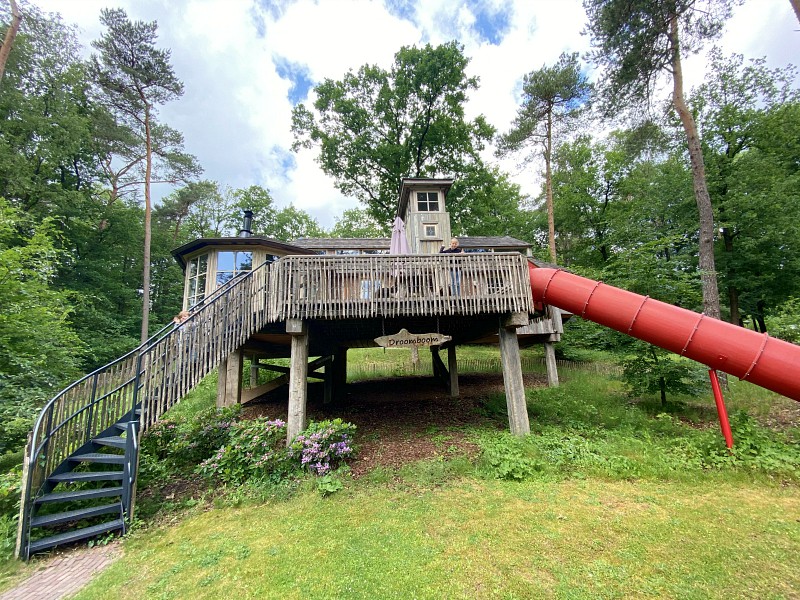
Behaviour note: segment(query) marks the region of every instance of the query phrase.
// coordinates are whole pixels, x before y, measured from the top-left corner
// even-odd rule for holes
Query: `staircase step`
[[[89,499],[121,496],[123,489],[121,485],[117,487],[111,487],[107,488],[60,492],[43,495],[34,499],[35,504],[42,504],[52,502],[85,500]]]
[[[93,472],[69,472],[51,476],[47,480],[59,483],[97,481],[103,481],[122,480],[123,476],[123,471],[97,471]]]
[[[84,454],[77,454],[70,457],[68,460],[78,462],[88,462],[110,464],[124,464],[125,460],[124,455],[100,453],[86,453]]]
[[[97,438],[93,439],[93,442],[97,444],[125,450],[126,446],[126,438],[119,436],[105,436],[107,437]]]
[[[58,513],[35,517],[31,519],[31,527],[47,527],[106,514],[113,513],[121,513],[121,503],[116,503]]]
[[[122,529],[124,524],[122,518],[109,522],[44,538],[31,543],[29,549],[31,554],[60,545],[69,543],[96,536],[108,532]]]
[[[127,432],[128,423],[130,422],[126,421],[122,421],[115,423],[114,427],[123,432]],[[130,421],[133,423],[137,425],[138,425],[138,421]]]

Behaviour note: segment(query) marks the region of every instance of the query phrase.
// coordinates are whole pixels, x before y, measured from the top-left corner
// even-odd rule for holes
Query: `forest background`
[[[144,107],[129,96],[113,96],[112,47],[97,38],[93,58],[86,59],[73,27],[27,3],[20,3],[23,19],[0,86],[0,452],[19,448],[38,408],[63,385],[137,346],[143,327],[150,332],[168,322],[181,306],[184,278],[170,251],[190,239],[237,234],[243,208],[255,210],[254,233],[288,241],[303,237],[373,237],[386,234],[400,176],[453,176],[457,180],[448,202],[455,235],[510,235],[534,243],[534,256],[556,255],[559,264],[579,273],[694,310],[703,310],[703,294],[698,270],[699,226],[685,134],[668,98],[656,94],[609,119],[600,109],[602,96],[587,80],[564,105],[553,110],[549,137],[536,128],[543,122],[529,112],[537,87],[524,88],[518,118],[511,132],[498,131],[490,114],[468,119],[463,106],[481,82],[467,75],[468,58],[459,43],[400,48],[390,69],[367,64],[316,85],[314,103],[296,105],[292,121],[297,147],[317,148],[319,163],[339,189],[356,197],[364,207],[345,211],[327,231],[308,213],[293,206],[278,208],[269,190],[257,185],[237,189],[202,177],[202,165],[184,149],[181,132],[160,121],[158,106],[184,93],[167,49],[158,47],[155,24],[131,22],[122,10],[102,13],[106,41],[128,39],[137,52],[140,81],[156,84],[145,128]],[[714,217],[713,250],[723,318],[795,342],[800,338],[800,104],[795,67],[774,68],[714,49],[702,85],[685,93],[697,125]],[[656,351],[585,323],[571,322],[563,354],[587,347],[658,361]],[[528,196],[499,168],[486,159],[482,150],[495,141],[532,169],[551,172],[540,192]],[[563,55],[559,63],[518,75],[533,84],[550,73],[584,76],[587,57]],[[153,204],[146,191],[149,141],[150,180],[172,183],[175,191]],[[514,146],[514,132],[527,134],[525,147]],[[2,7],[3,32],[12,20],[8,7]],[[149,284],[143,287],[145,264],[149,265]]]

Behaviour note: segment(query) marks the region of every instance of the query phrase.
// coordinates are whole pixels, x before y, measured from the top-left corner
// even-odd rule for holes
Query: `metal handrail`
[[[136,348],[79,379],[58,393],[45,404],[35,422],[26,454],[26,480],[23,484],[24,493],[21,499],[21,512],[20,535],[28,540],[30,529],[30,515],[32,502],[43,490],[49,477],[67,462],[71,454],[88,443],[102,431],[133,411],[140,402],[142,392],[149,393],[153,390],[149,369],[165,369],[164,365],[153,365],[150,355],[164,347],[175,349],[180,329],[171,323],[163,327]],[[240,302],[248,302],[254,294],[263,293],[266,286],[259,288],[251,284],[256,278],[268,276],[270,262],[266,262],[245,275],[238,276],[206,298],[200,307],[195,307],[188,323],[201,320],[234,297]],[[171,407],[194,384],[185,386],[180,395],[170,397],[170,403],[160,407],[159,414]],[[224,355],[216,351],[207,363],[203,375]],[[141,433],[152,420],[142,418]],[[175,359],[174,353],[165,355],[167,361]],[[247,297],[236,293],[240,290],[249,291]],[[251,326],[262,326],[254,322]],[[229,352],[236,348],[225,348]],[[102,404],[102,410],[95,408]]]

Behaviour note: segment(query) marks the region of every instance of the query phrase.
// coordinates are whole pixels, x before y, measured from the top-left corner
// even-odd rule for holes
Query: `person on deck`
[[[460,296],[460,289],[461,275],[460,270],[453,268],[450,273],[451,281],[451,294],[455,296]],[[461,253],[464,251],[460,248],[458,240],[456,238],[452,238],[450,242],[449,248],[441,247],[440,253],[450,254]]]

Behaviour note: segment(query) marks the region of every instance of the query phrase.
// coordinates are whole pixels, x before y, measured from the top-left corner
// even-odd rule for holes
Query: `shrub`
[[[242,483],[250,478],[283,474],[286,469],[285,448],[286,426],[285,421],[261,419],[235,422],[230,426],[227,444],[220,447],[213,455],[202,462],[197,468],[197,472],[204,477],[218,480],[228,483]]]
[[[22,465],[19,465],[9,471],[0,475],[0,515],[16,515],[19,508],[19,504],[21,491]]]
[[[295,465],[316,475],[323,476],[340,466],[344,460],[353,454],[352,439],[356,426],[338,419],[318,422],[311,422],[306,430],[296,437],[288,449],[288,457]]]
[[[498,435],[486,436],[478,442],[482,451],[479,463],[480,470],[486,475],[497,479],[514,480],[521,481],[541,470],[542,466],[531,454],[527,439],[514,436],[509,433],[503,433]]]

